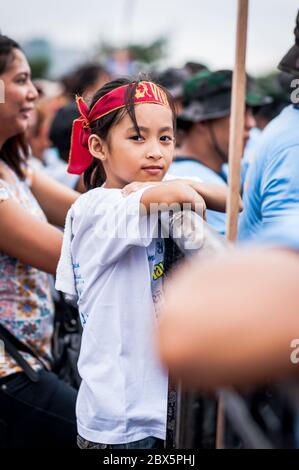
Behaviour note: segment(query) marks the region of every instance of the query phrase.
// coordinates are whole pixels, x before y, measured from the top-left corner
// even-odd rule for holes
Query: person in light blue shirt
[[[262,131],[257,127],[255,127],[250,130],[249,134],[249,138],[246,144],[244,151],[243,157],[241,161],[241,180],[240,184],[241,190],[241,194],[243,191],[244,183],[246,179],[246,176],[250,166],[254,160],[256,154],[256,150]],[[222,165],[222,171],[228,181],[229,167],[228,162]]]
[[[228,70],[221,70],[213,72],[204,69],[185,82],[183,99],[184,107],[178,118],[178,128],[185,132],[176,158],[169,170],[170,175],[181,177],[196,177],[205,182],[227,186],[227,176],[222,166],[228,161],[231,93],[232,83],[232,72]],[[244,146],[249,137],[249,131],[254,127],[255,123],[251,110],[251,106],[261,104],[261,99],[253,98],[248,92],[244,126]],[[215,211],[207,210],[207,223],[221,234],[225,236],[226,224],[226,215]]]
[[[254,163],[249,171],[244,192],[244,209],[240,219],[239,232],[239,240],[246,240],[254,239],[269,227],[283,223],[288,220],[299,218],[299,108],[298,103],[293,103],[284,109],[265,129],[261,138]],[[295,32],[295,44],[282,59],[279,65],[280,70],[289,74],[295,78],[299,76],[299,12],[298,12]],[[290,231],[293,225],[289,224]]]
[[[275,224],[269,224],[266,229],[263,229],[255,235],[250,244],[266,245],[289,249],[298,252],[299,257],[299,219],[298,214],[293,214],[295,215],[286,216],[283,221],[279,221],[279,223]]]
[[[270,225],[276,224],[290,216],[295,215],[299,218],[299,109],[291,105],[282,111],[280,115],[271,122],[264,131],[257,150],[256,158],[249,171],[247,180],[245,184],[243,197],[244,209],[240,217],[239,240],[248,240],[254,238],[257,233],[261,233],[261,229],[266,228]]]
[[[200,178],[203,182],[207,182],[224,186],[227,186],[226,177],[225,173],[219,173],[219,174],[197,160],[185,157],[177,157],[170,167],[169,173],[173,176],[180,177],[184,177],[189,176],[190,178],[195,177]],[[226,213],[211,210],[207,210],[206,213],[207,223],[213,227],[220,235],[225,235],[226,221]]]

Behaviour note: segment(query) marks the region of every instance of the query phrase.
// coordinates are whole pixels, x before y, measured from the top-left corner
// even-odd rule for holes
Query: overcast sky
[[[34,37],[45,37],[58,46],[84,49],[88,50],[102,39],[120,45],[128,39],[133,42],[145,42],[150,41],[161,35],[169,35],[170,43],[168,64],[180,66],[187,60],[201,61],[214,68],[232,67],[234,60],[235,29],[237,0],[25,0],[0,0],[0,28],[2,32],[20,41]],[[250,73],[260,73],[275,68],[282,56],[294,42],[293,30],[299,4],[298,0],[249,0],[250,6],[248,41],[247,68]],[[127,13],[131,8],[134,14]]]

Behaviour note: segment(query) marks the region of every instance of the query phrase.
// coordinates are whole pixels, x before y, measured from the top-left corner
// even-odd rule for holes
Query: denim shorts
[[[120,444],[110,444],[96,443],[89,441],[78,435],[77,438],[77,444],[80,449],[160,449],[160,450],[164,449],[164,441],[160,439],[153,437],[148,437],[141,440],[128,443]]]

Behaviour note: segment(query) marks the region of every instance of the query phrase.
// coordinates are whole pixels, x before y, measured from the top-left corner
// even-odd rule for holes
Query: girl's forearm
[[[166,210],[171,206],[177,204],[182,207],[183,204],[190,204],[193,211],[194,210],[204,212],[205,208],[205,202],[198,192],[192,188],[189,184],[178,182],[171,182],[166,184],[162,183],[151,187],[144,191],[140,202],[142,209],[148,213],[154,211],[156,205],[156,210]]]
[[[187,180],[189,185],[204,198],[206,205],[208,209],[215,210],[221,212],[226,212],[226,205],[228,193],[228,187],[210,183],[198,182],[191,179]],[[239,199],[239,210],[241,211],[243,207],[241,196]]]

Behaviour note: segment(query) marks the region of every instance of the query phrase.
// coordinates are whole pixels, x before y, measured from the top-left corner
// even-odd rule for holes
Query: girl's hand
[[[141,189],[148,186],[164,185],[168,185],[171,183],[175,183],[173,182],[187,184],[196,190],[193,186],[194,186],[194,182],[191,181],[193,180],[185,179],[175,178],[173,179],[165,180],[156,182],[152,181],[146,182],[139,182],[137,181],[127,184],[121,191],[124,197],[128,196],[128,195]],[[198,190],[197,192],[200,194]]]
[[[162,182],[136,182],[138,181],[127,184],[121,191],[123,196],[126,197],[130,194],[139,190],[145,187],[147,187],[155,185],[160,185],[164,183]]]

